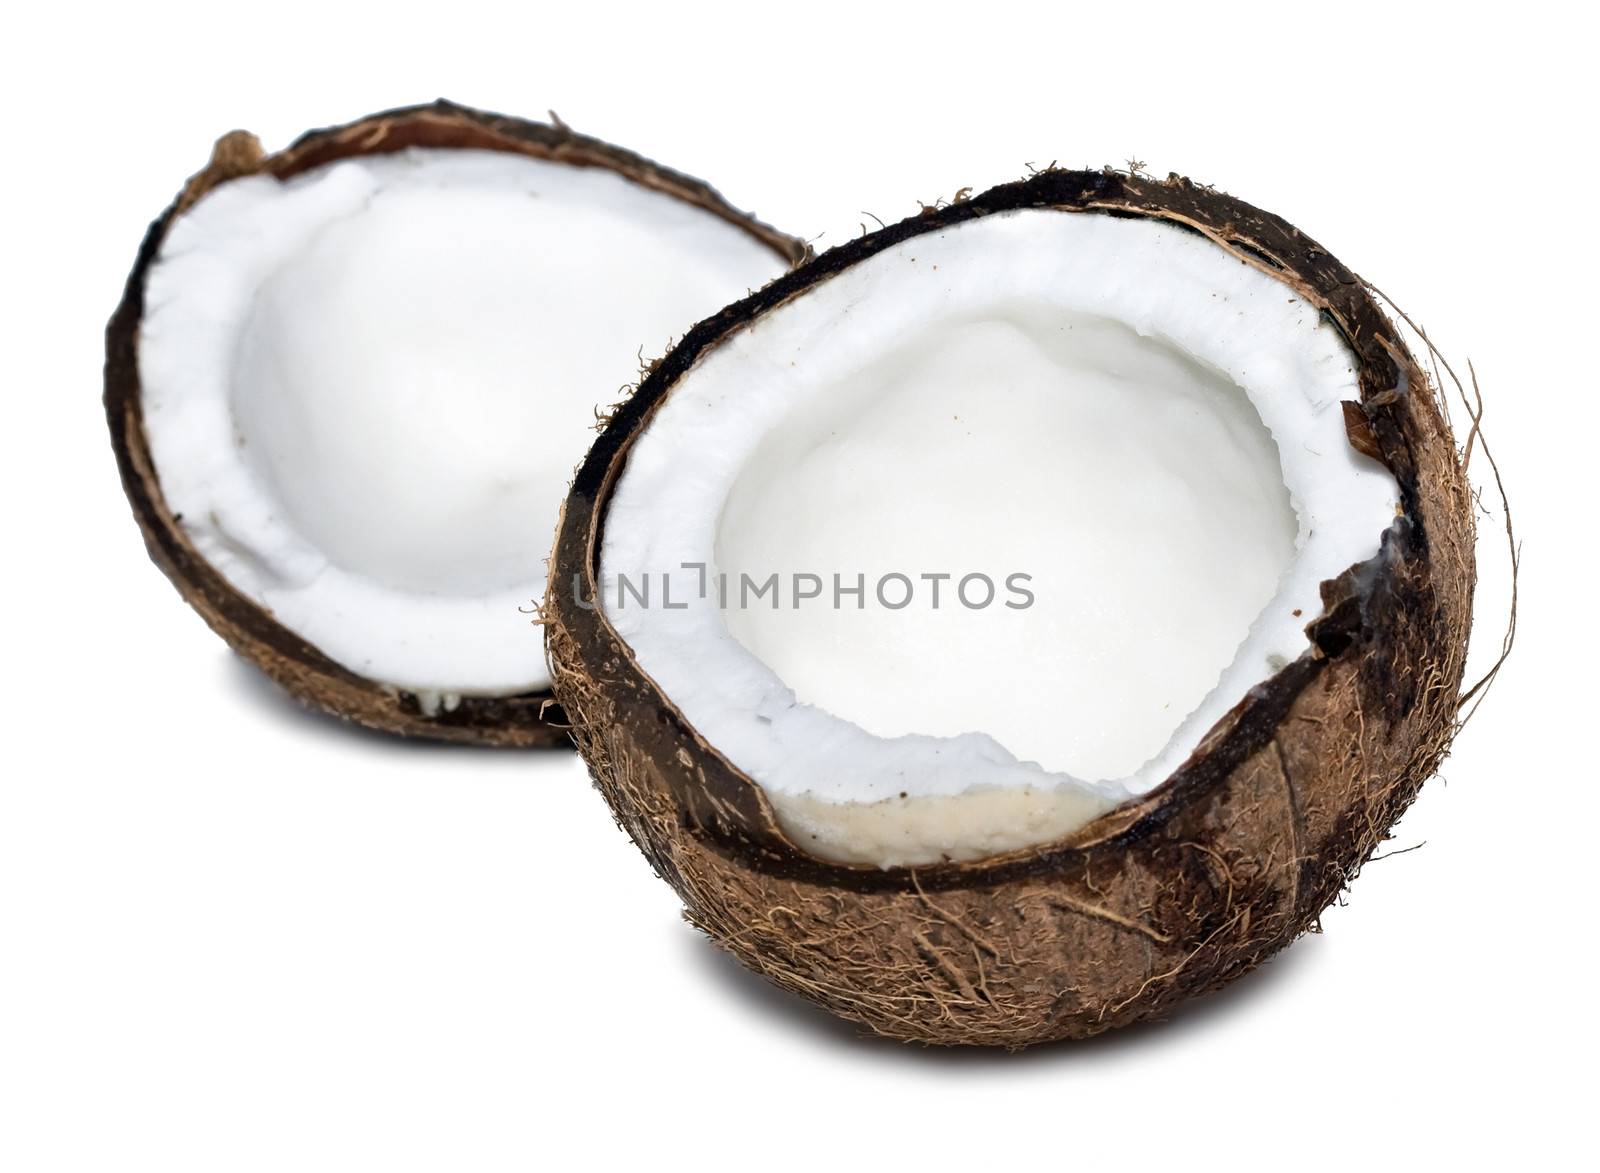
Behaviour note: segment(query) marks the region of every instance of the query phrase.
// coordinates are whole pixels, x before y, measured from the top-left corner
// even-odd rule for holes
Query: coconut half
[[[708,187],[620,149],[558,128],[436,103],[309,134],[281,154],[265,156],[250,135],[232,134],[151,230],[108,333],[107,408],[126,486],[154,557],[218,632],[301,699],[376,728],[441,737],[518,744],[560,741],[540,636],[528,613],[544,593],[547,535],[597,409],[637,376],[638,354],[789,268],[805,247],[732,208]]]
[[[1470,502],[1452,438],[1425,377],[1360,280],[1287,223],[1205,187],[1108,172],[1052,172],[904,222],[837,249],[694,329],[615,415],[577,475],[558,533],[548,608],[556,687],[603,793],[698,923],[753,968],[873,1030],[907,1039],[1016,1045],[1091,1033],[1155,1013],[1244,971],[1303,931],[1380,841],[1448,747],[1465,652],[1473,568]]]

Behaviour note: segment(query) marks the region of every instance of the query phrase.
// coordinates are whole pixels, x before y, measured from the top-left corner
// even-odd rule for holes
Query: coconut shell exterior
[[[1361,279],[1285,221],[1189,180],[1110,172],[1049,171],[905,221],[836,249],[694,329],[615,415],[578,473],[559,526],[548,607],[555,686],[595,780],[623,827],[684,901],[687,918],[747,966],[788,990],[881,1035],[933,1044],[1025,1045],[1084,1037],[1170,1012],[1183,1001],[1236,979],[1306,932],[1357,873],[1439,764],[1454,733],[1475,578],[1469,489],[1449,427],[1424,373]],[[1360,403],[1345,408],[1350,442],[1388,464],[1401,486],[1402,509],[1376,558],[1323,585],[1324,611],[1309,624],[1310,649],[1240,701],[1162,787],[1056,843],[972,863],[876,870],[812,858],[782,832],[761,789],[705,742],[650,680],[599,609],[583,610],[573,597],[595,598],[596,564],[608,500],[633,440],[695,359],[775,307],[898,241],[1024,207],[1156,218],[1185,226],[1280,280],[1342,332],[1359,363]]]
[[[173,222],[213,188],[241,176],[264,174],[284,179],[338,160],[417,147],[498,150],[581,167],[603,167],[645,187],[679,198],[742,228],[793,265],[809,254],[805,244],[730,206],[712,187],[623,149],[574,132],[560,123],[553,126],[442,102],[382,112],[345,125],[309,132],[280,153],[267,155],[253,135],[236,131],[217,141],[209,164],[189,181],[146,234],[120,304],[107,326],[104,402],[122,481],[151,557],[211,628],[238,652],[304,705],[377,730],[438,740],[508,746],[558,746],[568,744],[565,718],[549,690],[506,697],[463,697],[455,709],[426,713],[415,695],[364,678],[336,664],[234,588],[197,553],[164,500],[143,427],[138,352],[146,277]]]

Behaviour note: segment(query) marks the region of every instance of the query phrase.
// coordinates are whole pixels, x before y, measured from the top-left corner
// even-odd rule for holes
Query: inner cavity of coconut
[[[714,214],[600,167],[579,167],[496,151],[415,149],[329,164],[284,182],[260,175],[223,184],[175,221],[148,276],[139,350],[144,425],[163,495],[198,552],[237,589],[327,656],[358,674],[448,705],[456,695],[507,695],[549,686],[541,641],[525,609],[544,594],[549,538],[572,467],[591,437],[595,410],[636,377],[639,349],[654,351],[699,319],[784,271],[785,261],[751,234]]]
[[[1162,783],[1249,690],[1310,649],[1305,627],[1321,612],[1320,583],[1375,555],[1399,503],[1393,475],[1349,446],[1341,401],[1358,399],[1355,361],[1342,337],[1286,285],[1195,233],[1156,221],[1041,209],[1002,214],[913,238],[831,277],[725,340],[683,376],[632,448],[608,509],[601,560],[601,606],[647,672],[709,744],[763,787],[788,834],[820,857],[885,866],[980,858],[1053,840]]]

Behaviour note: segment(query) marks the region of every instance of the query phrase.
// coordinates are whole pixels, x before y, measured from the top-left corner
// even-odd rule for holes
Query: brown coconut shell
[[[1054,170],[909,219],[835,249],[692,330],[617,412],[578,472],[558,531],[547,610],[556,688],[596,782],[622,825],[684,901],[687,918],[743,963],[779,985],[879,1034],[928,1043],[1021,1046],[1089,1035],[1158,1015],[1246,973],[1309,929],[1361,867],[1442,760],[1454,732],[1475,576],[1469,489],[1447,421],[1424,373],[1364,283],[1319,245],[1279,218],[1183,178]],[[596,563],[609,500],[632,443],[695,360],[776,307],[895,243],[997,213],[1025,207],[1155,218],[1185,226],[1281,281],[1343,333],[1359,363],[1360,402],[1346,408],[1350,442],[1386,463],[1399,482],[1403,512],[1384,536],[1380,555],[1323,585],[1324,611],[1309,624],[1310,649],[1240,701],[1160,788],[1058,842],[976,862],[880,869],[825,862],[784,835],[762,790],[707,743],[647,675],[599,609],[583,610],[574,598],[596,599]]]
[[[238,130],[217,141],[207,167],[191,178],[146,234],[119,305],[107,327],[104,401],[123,484],[151,557],[217,634],[303,704],[374,729],[429,739],[508,746],[566,745],[565,718],[548,690],[507,697],[464,697],[453,710],[425,713],[416,696],[364,678],[336,664],[234,588],[197,553],[164,500],[143,427],[138,352],[146,277],[172,224],[214,187],[241,176],[265,174],[284,179],[341,159],[418,147],[499,150],[576,166],[607,168],[642,186],[679,198],[742,228],[793,265],[808,255],[807,245],[730,206],[712,187],[626,150],[556,125],[475,110],[442,100],[432,104],[381,112],[345,125],[309,132],[279,153],[267,155],[253,135]],[[613,389],[596,388],[597,399]]]

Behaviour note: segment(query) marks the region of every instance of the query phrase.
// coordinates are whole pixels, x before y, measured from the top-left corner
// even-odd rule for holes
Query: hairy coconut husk
[[[126,285],[124,298],[108,324],[104,400],[122,480],[151,557],[216,633],[303,704],[378,730],[433,739],[510,746],[566,745],[565,721],[549,690],[506,697],[463,697],[455,708],[428,712],[416,695],[368,680],[336,664],[235,589],[196,552],[164,500],[143,427],[137,351],[146,277],[174,220],[215,187],[242,176],[267,174],[283,179],[341,159],[419,147],[500,150],[576,166],[607,168],[640,185],[680,198],[745,230],[793,264],[809,254],[805,244],[730,206],[712,187],[616,146],[574,132],[557,120],[554,126],[441,102],[382,112],[342,126],[309,132],[283,151],[268,156],[253,135],[237,130],[217,141],[208,165],[188,181],[170,207],[150,226]]]
[[[781,986],[882,1035],[928,1043],[1018,1046],[1094,1034],[1163,1013],[1248,971],[1306,931],[1361,867],[1443,758],[1455,730],[1474,580],[1472,498],[1449,427],[1424,373],[1365,285],[1323,249],[1281,219],[1177,176],[1053,170],[923,214],[840,247],[699,325],[657,367],[611,421],[577,475],[557,534],[547,611],[556,690],[596,781],[623,826],[685,902],[687,917],[746,965]],[[1374,559],[1323,585],[1324,612],[1309,625],[1310,650],[1241,700],[1162,787],[1058,842],[977,862],[887,870],[831,863],[811,856],[784,835],[762,790],[706,743],[648,677],[598,608],[586,611],[576,600],[596,598],[596,565],[607,505],[632,441],[697,358],[773,308],[895,243],[998,212],[1028,207],[1156,218],[1184,225],[1280,280],[1342,332],[1359,362],[1360,401],[1346,411],[1351,443],[1383,460],[1398,480],[1403,508]]]

